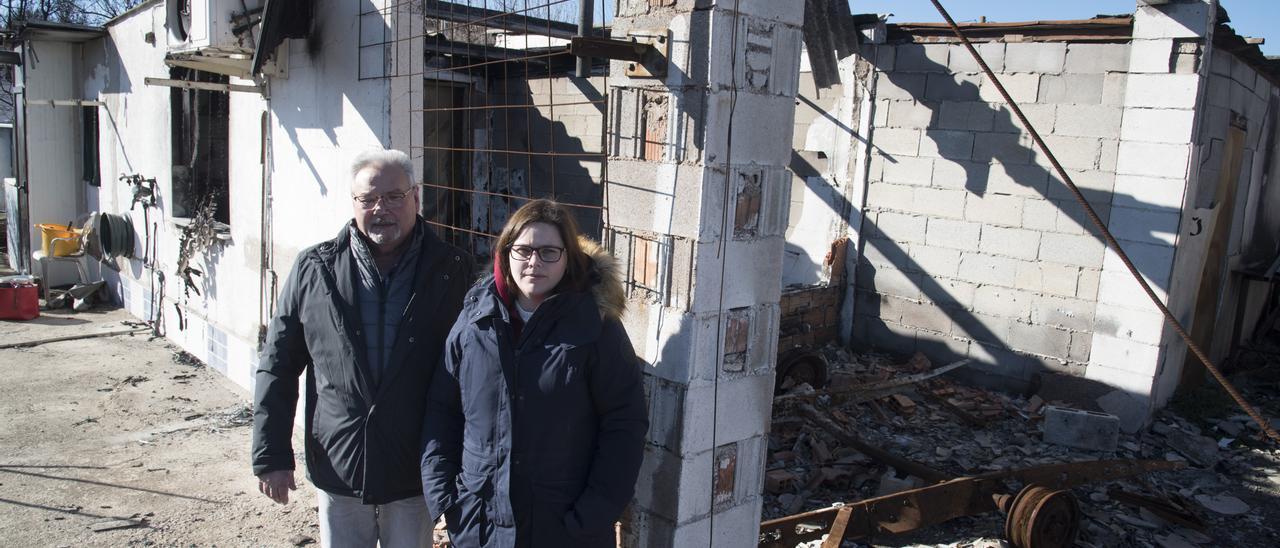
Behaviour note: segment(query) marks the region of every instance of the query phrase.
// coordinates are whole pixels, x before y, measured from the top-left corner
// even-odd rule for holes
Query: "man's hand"
[[[258,476],[259,482],[259,491],[279,504],[287,504],[289,497],[288,491],[297,489],[294,479],[294,472],[291,470],[278,470],[276,471],[266,472]]]

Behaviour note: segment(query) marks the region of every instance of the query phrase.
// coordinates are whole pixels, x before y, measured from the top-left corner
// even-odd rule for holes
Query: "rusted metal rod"
[[[528,201],[533,199],[528,196],[522,196],[505,193],[501,193],[453,187],[431,183],[421,183],[421,186],[431,188],[465,193],[470,194],[482,195]],[[603,206],[573,203],[559,202],[561,206],[589,209],[603,209]]]
[[[993,84],[1030,135],[1037,147],[1047,158],[1076,200],[1083,208],[1088,218],[1099,230],[1108,246],[1114,251],[1167,321],[1187,345],[1189,350],[1199,359],[1235,401],[1259,426],[1273,441],[1280,442],[1280,436],[1258,410],[1248,403],[1194,340],[1154,291],[1132,262],[1126,253],[1032,125],[998,78],[946,10],[938,0],[930,0]]]
[[[1053,490],[1064,490],[1091,483],[1115,480],[1153,472],[1186,468],[1184,462],[1106,460],[1053,464],[952,479],[938,484],[849,503],[838,503],[830,507],[767,521],[761,524],[759,546],[774,548],[790,548],[801,542],[816,540],[829,531],[833,538],[839,528],[843,539],[863,538],[876,534],[899,534],[948,521],[958,517],[976,515],[1005,508],[1008,512],[1015,501],[1005,481],[1016,481],[1024,484],[1022,492],[1037,492],[1051,496]],[[1036,520],[1053,521],[1051,516],[1036,517],[1035,512],[1010,512],[1019,537],[1032,537],[1038,528]]]
[[[447,112],[481,110],[513,109],[544,108],[552,106],[572,106],[604,104],[605,100],[602,99],[598,100],[576,101],[575,102],[538,104],[531,103],[525,104],[512,104],[486,105],[459,107],[446,107],[415,109],[411,109],[411,112]]]
[[[568,157],[603,158],[607,156],[606,153],[590,152],[560,152],[548,151],[544,152],[534,151],[508,150],[462,147],[425,146],[420,145],[409,147],[413,149],[464,152],[479,152],[495,154],[511,154],[516,155],[539,156]]]

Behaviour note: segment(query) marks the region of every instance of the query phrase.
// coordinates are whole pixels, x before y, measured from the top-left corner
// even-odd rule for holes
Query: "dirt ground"
[[[300,488],[287,506],[276,505],[258,493],[249,465],[250,431],[249,396],[216,372],[197,364],[182,362],[174,345],[142,335],[115,336],[0,350],[0,448],[0,546],[291,546],[318,541],[313,491],[299,475]],[[125,329],[133,318],[119,309],[72,314],[46,314],[34,322],[0,322],[0,344]]]

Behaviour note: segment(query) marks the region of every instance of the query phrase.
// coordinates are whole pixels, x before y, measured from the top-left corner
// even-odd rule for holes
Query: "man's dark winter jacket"
[[[454,546],[465,548],[484,546],[509,547],[615,546],[613,525],[632,496],[642,459],[647,417],[640,365],[619,319],[626,303],[613,259],[592,242],[588,250],[600,279],[591,293],[559,293],[542,302],[515,341],[509,311],[498,296],[492,276],[470,290],[462,312],[446,343],[444,366],[438,369],[431,388],[423,440],[422,479],[427,505],[433,519],[445,514]]]
[[[291,436],[299,393],[299,376],[306,370],[305,455],[308,477],[317,487],[333,494],[360,498],[365,504],[380,504],[421,495],[418,462],[427,388],[442,354],[443,341],[456,318],[472,278],[473,264],[468,256],[434,236],[418,218],[423,231],[413,289],[380,381],[375,383],[370,372],[356,294],[359,275],[351,249],[350,223],[334,239],[317,245],[301,253],[278,299],[277,313],[270,326],[256,376],[252,461],[254,474],[295,468]]]

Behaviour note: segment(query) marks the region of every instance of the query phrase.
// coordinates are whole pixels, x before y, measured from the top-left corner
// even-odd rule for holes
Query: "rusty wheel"
[[[1078,534],[1081,513],[1074,497],[1068,490],[1053,490],[1037,485],[1028,485],[1022,489],[1014,499],[1007,513],[1005,533],[1006,538],[1017,548],[1066,548],[1073,545]]]
[[[783,393],[788,378],[794,384],[806,383],[815,388],[822,388],[827,382],[829,364],[821,354],[802,348],[794,348],[779,355],[775,388],[775,395]]]

